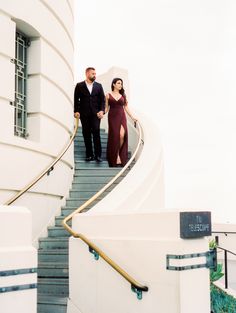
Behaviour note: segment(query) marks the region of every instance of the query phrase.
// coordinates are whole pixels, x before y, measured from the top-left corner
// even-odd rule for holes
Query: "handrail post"
[[[225,289],[229,288],[228,287],[228,271],[227,256],[227,250],[224,250],[224,260],[225,274]]]

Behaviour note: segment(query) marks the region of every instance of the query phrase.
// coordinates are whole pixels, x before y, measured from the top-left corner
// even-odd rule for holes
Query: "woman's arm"
[[[134,117],[130,111],[128,105],[128,101],[126,101],[126,105],[124,107],[125,110],[132,120],[135,122],[137,121],[137,118]]]

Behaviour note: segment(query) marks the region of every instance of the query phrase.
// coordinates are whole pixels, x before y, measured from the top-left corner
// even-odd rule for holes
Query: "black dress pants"
[[[100,128],[100,119],[98,119],[97,115],[91,113],[90,115],[82,116],[80,118],[82,126],[82,131],[84,139],[84,141],[86,149],[86,157],[93,157],[95,154],[95,157],[101,157],[101,149]],[[93,137],[94,152],[93,154],[92,138]]]

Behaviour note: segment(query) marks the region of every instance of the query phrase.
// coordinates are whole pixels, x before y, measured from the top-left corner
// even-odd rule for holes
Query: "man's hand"
[[[100,119],[102,119],[104,114],[103,111],[99,111],[97,114],[97,117]]]
[[[74,117],[79,119],[80,117],[80,113],[79,112],[75,112],[74,115]]]

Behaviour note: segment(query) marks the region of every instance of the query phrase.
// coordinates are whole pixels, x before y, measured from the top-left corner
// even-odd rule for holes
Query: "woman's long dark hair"
[[[112,81],[111,85],[111,89],[113,92],[114,88],[113,84],[116,84],[117,81],[121,81],[122,83],[122,88],[123,89],[119,90],[119,92],[124,98],[125,102],[125,104],[127,104],[127,100],[124,88],[123,87],[123,80],[120,78],[114,78]]]
[[[113,83],[114,84],[118,83],[117,82],[117,81],[121,81],[122,83],[122,89],[118,92],[123,96],[125,96],[125,91],[123,87],[123,80],[120,78],[115,78],[112,80],[111,87],[112,92],[114,89]]]

